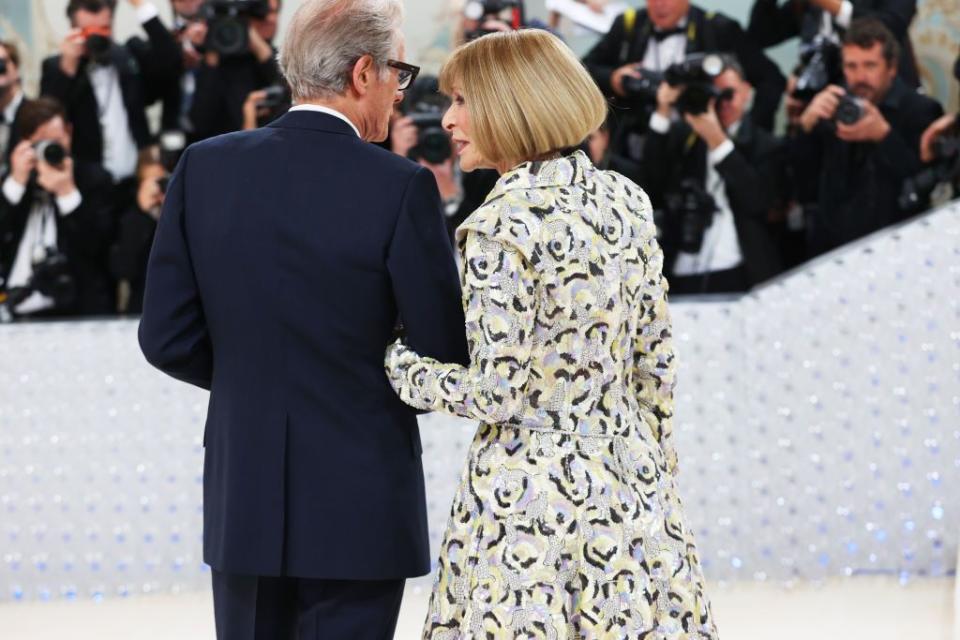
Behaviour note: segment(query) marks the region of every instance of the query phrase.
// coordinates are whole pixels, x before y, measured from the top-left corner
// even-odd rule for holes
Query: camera
[[[32,278],[28,284],[22,287],[16,287],[9,289],[6,293],[6,298],[0,301],[0,322],[8,322],[14,319],[15,309],[35,292],[39,293],[53,300],[54,307],[60,309],[68,307],[74,303],[78,293],[75,279],[72,275],[67,257],[55,249],[47,249],[42,259],[34,262]]]
[[[512,9],[514,13],[512,28],[519,28],[523,21],[523,11],[522,0],[469,0],[464,7],[464,16],[469,19],[477,21],[481,23],[478,28],[465,33],[465,40],[469,42],[483,36],[495,32],[482,28],[482,22],[488,19],[496,19],[503,10]]]
[[[864,113],[863,99],[850,94],[846,94],[840,97],[834,116],[834,121],[847,125],[853,125],[863,117]]]
[[[622,86],[626,97],[643,103],[655,104],[659,86],[664,78],[664,74],[659,72],[644,69],[638,66],[637,69],[641,74],[639,78],[631,76],[624,76]]]
[[[236,56],[248,52],[249,40],[248,30],[250,18],[263,19],[270,13],[269,0],[208,0],[203,9],[203,14],[208,24],[208,33],[204,48],[218,53],[222,56]]]
[[[46,140],[36,142],[33,146],[36,154],[48,164],[55,167],[59,167],[63,165],[67,155],[66,150],[62,145],[55,141]]]
[[[695,115],[705,113],[711,100],[729,99],[733,94],[729,89],[721,91],[714,87],[713,82],[724,70],[723,58],[716,54],[695,53],[690,55],[686,59],[667,68],[664,74],[664,80],[673,87],[684,86],[683,91],[678,98],[675,107],[679,113]]]
[[[625,77],[623,83],[624,91],[627,97],[642,103],[655,104],[659,85],[664,81],[674,87],[682,86],[683,90],[674,106],[682,114],[687,113],[697,115],[706,112],[711,100],[722,100],[732,98],[732,91],[728,89],[721,91],[714,87],[713,82],[724,70],[724,63],[722,57],[716,54],[694,53],[681,61],[670,66],[662,73],[639,68],[641,78]]]
[[[280,84],[267,87],[263,89],[266,95],[257,105],[258,109],[257,125],[264,125],[274,120],[287,111],[291,103],[291,94],[286,85]],[[259,115],[260,108],[266,110],[266,113]]]
[[[410,151],[410,157],[414,159],[422,158],[430,164],[439,164],[452,157],[452,145],[449,136],[442,126],[442,119],[449,102],[439,91],[439,84],[437,78],[432,76],[420,76],[409,91],[408,99],[401,104],[405,105],[405,113],[417,127],[418,135],[416,146]]]
[[[667,194],[665,198],[667,219],[665,225],[679,230],[679,250],[683,252],[697,254],[702,248],[705,231],[712,224],[714,215],[718,208],[712,196],[694,178],[685,178],[680,184],[678,191]]]
[[[907,212],[919,212],[925,205],[936,186],[943,182],[955,181],[960,179],[960,129],[955,125],[952,130],[940,136],[933,141],[933,151],[934,159],[929,167],[925,169],[918,174],[905,180],[898,201],[899,208]]]
[[[168,130],[163,132],[159,136],[159,159],[160,163],[169,174],[174,171],[185,148],[187,140],[184,132],[179,130]]]
[[[112,33],[109,28],[101,27],[88,27],[80,31],[85,40],[85,45],[87,53],[91,59],[98,63],[106,63],[109,59],[110,52],[113,44],[112,39]]]
[[[817,36],[812,42],[802,47],[800,55],[800,69],[797,75],[797,82],[791,97],[804,101],[808,101],[828,86],[832,84],[840,84],[843,80],[840,48],[835,42],[823,36]]]

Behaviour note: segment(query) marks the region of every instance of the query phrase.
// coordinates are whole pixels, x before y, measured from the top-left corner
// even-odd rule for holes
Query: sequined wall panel
[[[840,253],[841,260],[825,260],[735,303],[674,302],[675,337],[681,363],[676,425],[682,493],[710,580],[766,579],[780,582],[879,571],[915,576],[948,573],[956,556],[960,514],[960,312],[960,204],[954,206]],[[0,601],[60,598],[93,598],[206,587],[209,575],[200,558],[201,438],[207,394],[169,379],[144,364],[136,344],[136,323],[114,322],[0,326]],[[422,419],[432,546],[436,553],[474,424],[432,414]]]

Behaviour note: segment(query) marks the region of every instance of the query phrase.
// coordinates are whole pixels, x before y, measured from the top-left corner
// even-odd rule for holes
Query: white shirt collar
[[[8,125],[12,126],[19,107],[24,99],[24,93],[19,89],[13,99],[3,112],[5,121]]]
[[[299,104],[290,108],[289,111],[312,111],[322,113],[333,116],[342,120],[348,124],[353,130],[356,133],[357,137],[361,137],[358,129],[356,125],[342,113],[329,107],[313,104]]]

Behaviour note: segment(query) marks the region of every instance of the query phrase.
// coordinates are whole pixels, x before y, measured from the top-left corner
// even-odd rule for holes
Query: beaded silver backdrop
[[[676,423],[681,489],[709,580],[793,581],[883,572],[909,578],[952,574],[960,529],[960,292],[960,204],[953,204],[899,229],[887,231],[802,269],[734,302],[675,302],[673,308],[676,342],[681,364]],[[208,572],[201,559],[201,439],[207,394],[169,379],[145,365],[137,347],[135,321],[5,325],[0,336],[0,601],[93,598],[207,588]],[[438,415],[422,418],[432,545],[437,550],[466,450],[476,425]]]

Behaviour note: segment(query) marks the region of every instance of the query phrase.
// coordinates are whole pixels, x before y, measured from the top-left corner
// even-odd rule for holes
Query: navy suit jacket
[[[395,396],[384,373],[384,354],[401,315],[411,346],[442,361],[468,362],[458,277],[442,218],[440,197],[432,173],[409,161],[359,139],[345,122],[330,115],[300,111],[287,114],[266,128],[216,137],[189,147],[172,177],[148,265],[144,305],[139,332],[140,345],[149,362],[175,378],[211,390],[205,434],[204,503],[204,560],[219,571],[241,574],[337,579],[392,579],[427,574],[430,566],[420,440],[415,413]]]

